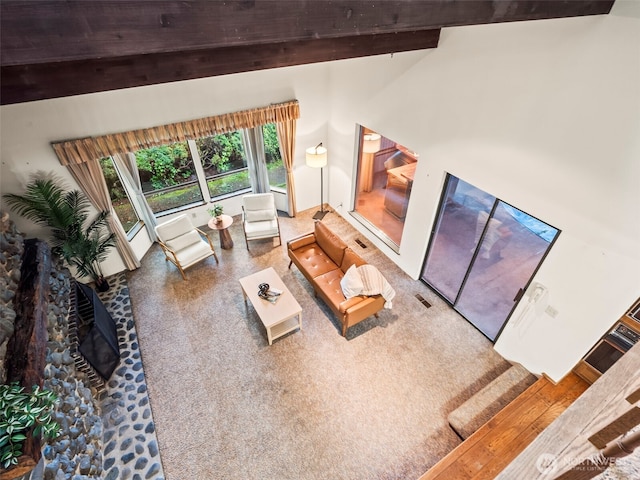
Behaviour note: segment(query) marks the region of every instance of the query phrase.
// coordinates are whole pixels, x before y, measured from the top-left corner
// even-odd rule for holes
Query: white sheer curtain
[[[122,176],[127,188],[135,194],[132,200],[141,219],[147,228],[147,231],[152,241],[156,242],[157,238],[155,231],[155,227],[157,224],[157,220],[144,195],[142,188],[135,155],[131,152],[124,154],[116,154],[112,156],[113,160]]]
[[[251,186],[254,193],[266,193],[270,192],[270,187],[266,164],[262,126],[260,125],[256,127],[242,130],[242,140],[248,167]]]

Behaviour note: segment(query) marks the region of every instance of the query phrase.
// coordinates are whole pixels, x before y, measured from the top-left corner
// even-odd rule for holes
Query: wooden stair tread
[[[493,479],[501,471],[577,398],[590,386],[577,375],[571,373],[556,385],[545,377],[539,379],[509,404],[422,476],[419,480],[444,480],[454,478],[462,480],[472,480]]]

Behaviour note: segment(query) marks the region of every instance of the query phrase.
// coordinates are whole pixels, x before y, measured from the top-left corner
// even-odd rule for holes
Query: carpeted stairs
[[[466,439],[537,380],[536,377],[519,364],[514,364],[504,372],[449,414],[448,419],[449,424],[462,439]]]

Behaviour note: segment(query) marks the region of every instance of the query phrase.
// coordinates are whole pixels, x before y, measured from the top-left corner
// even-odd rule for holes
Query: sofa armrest
[[[355,311],[368,307],[376,301],[376,297],[359,296],[351,298],[340,304],[340,311],[345,313],[350,314]],[[350,301],[355,300],[354,303]],[[345,308],[342,310],[344,304]]]
[[[359,296],[355,296],[345,300],[338,305],[338,310],[339,308],[340,313],[345,313],[347,310],[363,301],[366,297]]]
[[[294,238],[287,241],[288,250],[295,250],[304,246],[309,245],[315,242],[315,233],[309,233]]]

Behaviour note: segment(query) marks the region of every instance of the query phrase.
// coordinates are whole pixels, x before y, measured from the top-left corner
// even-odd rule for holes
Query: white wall
[[[500,353],[558,381],[640,294],[640,238],[638,182],[640,171],[640,21],[630,18],[606,16],[443,29],[440,45],[387,83],[378,77],[395,68],[394,59],[372,61],[365,59],[332,63],[332,118],[330,143],[333,160],[353,158],[354,124],[358,122],[418,152],[420,156],[399,255],[377,242],[414,279],[419,276],[446,171],[461,178],[563,231],[535,279],[548,287],[550,305],[559,312],[554,319],[545,313],[521,315],[523,303],[512,318],[522,317],[516,325],[509,325],[495,346]],[[346,160],[332,174],[332,204],[351,202]]]
[[[358,225],[354,224],[412,277],[418,278],[446,172],[453,174],[562,230],[557,242],[535,279],[549,288],[549,303],[559,312],[556,317],[514,314],[518,324],[508,326],[496,345],[498,352],[536,372],[559,380],[640,293],[640,228],[638,224],[638,190],[640,142],[640,25],[637,19],[613,15],[444,29],[438,49],[247,73],[1,107],[1,193],[22,191],[30,173],[41,168],[69,178],[48,145],[51,141],[129,130],[222,113],[297,98],[302,108],[298,124],[295,173],[298,206],[301,210],[319,205],[318,172],[304,165],[304,149],[323,141],[329,152],[325,197],[351,222],[350,209],[356,123],[363,124],[421,154],[399,255],[392,252]],[[237,200],[225,203],[226,213],[239,213]],[[18,227],[28,234],[38,230],[18,218]],[[201,207],[195,215],[206,222],[206,207]],[[123,268],[113,259],[107,273]]]

